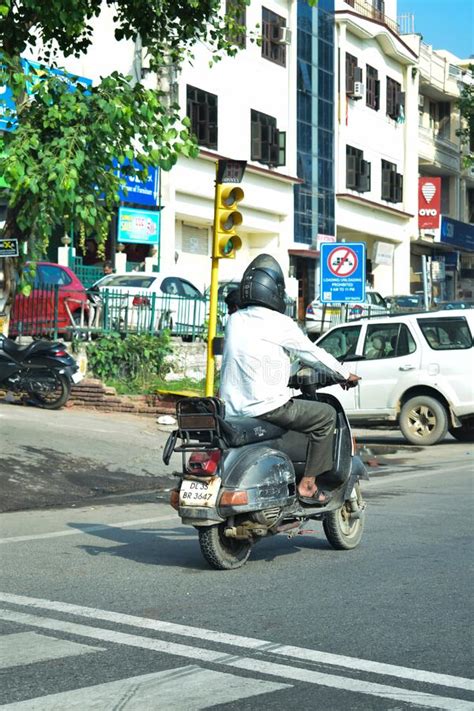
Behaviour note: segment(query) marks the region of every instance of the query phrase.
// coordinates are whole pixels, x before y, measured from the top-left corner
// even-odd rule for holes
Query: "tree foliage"
[[[186,119],[181,120],[178,106],[165,101],[160,91],[147,89],[139,82],[115,72],[94,86],[84,86],[77,79],[49,69],[60,66],[58,56],[81,56],[92,44],[93,21],[99,17],[104,2],[97,0],[0,0],[0,32],[2,39],[0,82],[12,89],[16,112],[10,116],[11,130],[4,132],[0,161],[0,172],[9,184],[7,217],[3,235],[29,242],[29,257],[40,258],[54,230],[61,226],[68,232],[71,228],[85,236],[92,233],[99,243],[104,241],[117,201],[121,179],[112,168],[113,159],[128,163],[123,172],[145,178],[148,165],[168,170],[176,163],[178,155],[195,156],[198,150]],[[237,48],[232,40],[241,31],[237,18],[249,0],[233,0],[229,15],[221,15],[219,0],[104,0],[114,11],[114,33],[117,40],[139,38],[149,57],[151,68],[159,73],[165,65],[177,65],[192,54],[193,45],[200,40],[205,41],[216,61],[224,54],[235,54]],[[31,50],[40,61],[40,68],[21,61],[21,56]],[[6,289],[15,282],[11,273],[6,275]]]
[[[474,165],[474,154],[472,150],[472,146],[474,142],[474,86],[472,83],[464,84],[458,104],[461,113],[462,127],[455,132],[461,139],[461,143],[468,148],[468,152],[464,157],[465,166],[470,167]],[[474,78],[474,64],[469,64],[469,71]]]

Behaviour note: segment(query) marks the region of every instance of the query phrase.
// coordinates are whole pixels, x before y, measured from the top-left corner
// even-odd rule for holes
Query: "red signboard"
[[[437,177],[434,178],[420,177],[419,182],[418,211],[418,225],[419,229],[439,228],[440,224],[441,192],[441,178]]]

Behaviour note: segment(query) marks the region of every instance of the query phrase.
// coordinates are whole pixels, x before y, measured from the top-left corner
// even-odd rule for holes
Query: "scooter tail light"
[[[68,355],[67,351],[63,349],[59,350],[54,351],[54,355],[58,357],[64,357]]]
[[[220,506],[229,506],[244,505],[248,504],[248,493],[245,491],[224,491],[221,496],[219,503]]]
[[[187,471],[191,473],[198,474],[202,473],[206,475],[210,475],[215,473],[218,467],[221,458],[221,454],[220,450],[212,450],[210,451],[203,451],[193,452],[188,460]]]

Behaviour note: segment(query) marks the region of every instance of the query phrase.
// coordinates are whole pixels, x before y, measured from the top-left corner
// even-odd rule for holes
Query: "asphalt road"
[[[289,539],[283,535],[260,542],[245,568],[230,572],[211,571],[202,559],[194,530],[181,525],[174,511],[154,496],[112,498],[71,507],[3,513],[0,519],[0,685],[4,709],[48,711],[52,709],[107,709],[185,711],[210,708],[225,711],[308,709],[400,711],[422,708],[473,710],[472,653],[472,448],[450,440],[425,450],[405,448],[397,432],[361,433],[360,440],[373,462],[371,480],[362,484],[368,504],[366,528],[361,546],[351,553],[331,550],[318,523],[314,533]],[[90,419],[86,459],[114,452],[117,469],[135,460],[137,472],[149,471],[146,456],[156,459],[154,422],[143,423],[143,441],[136,433],[130,418]],[[63,440],[54,443],[54,427],[47,427],[48,446],[55,453],[67,448]],[[84,430],[67,429],[67,438],[81,451],[76,439],[84,440]],[[30,410],[25,427],[30,432],[40,411]],[[12,430],[8,430],[9,457],[15,456]],[[0,428],[12,417],[0,418]],[[55,420],[70,425],[74,419]]]

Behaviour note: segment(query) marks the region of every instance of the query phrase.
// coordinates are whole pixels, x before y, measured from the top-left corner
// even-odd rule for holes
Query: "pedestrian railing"
[[[74,272],[86,289],[90,288],[98,280],[104,276],[102,267],[98,267],[91,265],[83,265],[83,258],[79,256],[69,256],[69,266]]]
[[[116,333],[123,334],[157,334],[167,329],[172,335],[181,336],[186,340],[194,340],[205,335],[209,307],[205,297],[189,298],[176,295],[139,292],[130,293],[122,291],[90,289],[86,300],[83,292],[69,291],[62,286],[52,285],[33,289],[29,296],[16,295],[10,317],[9,335],[13,337],[23,336],[53,338],[73,336],[87,338],[96,335]]]

